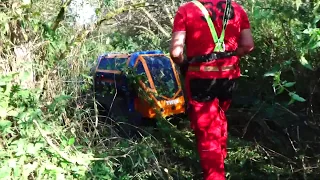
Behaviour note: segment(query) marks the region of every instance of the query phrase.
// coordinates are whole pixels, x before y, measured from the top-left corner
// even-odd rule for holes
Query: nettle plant
[[[13,81],[18,78],[18,80],[22,81],[27,73],[23,73],[19,77],[19,73],[11,73],[8,75],[0,75],[0,100],[1,98],[0,106],[0,114],[1,120],[0,127],[4,134],[12,133],[11,125],[13,124],[13,120],[17,120],[15,123],[21,124],[30,122],[34,118],[32,117],[37,117],[41,116],[41,112],[39,102],[39,95],[40,97],[39,91],[22,88],[19,84]]]
[[[274,64],[272,70],[264,74],[264,77],[273,77],[273,89],[275,94],[278,95],[287,92],[290,97],[289,105],[296,101],[300,102],[304,102],[307,100],[299,95],[298,95],[296,91],[292,90],[297,83],[296,81],[290,81],[286,80],[281,77],[283,71],[289,70],[293,72],[294,75],[297,70],[297,63],[303,66],[308,71],[312,72],[316,71],[319,66],[319,63],[317,57],[319,56],[320,38],[320,30],[319,26],[320,22],[320,17],[319,12],[320,8],[320,2],[313,1],[309,4],[299,1],[295,1],[291,4],[281,5],[284,10],[282,14],[286,13],[286,16],[281,17],[281,22],[279,22],[285,32],[286,29],[287,31],[284,35],[287,40],[287,47],[282,47],[283,51],[287,51],[289,58]],[[272,13],[271,16],[281,16]],[[286,40],[284,39],[277,39],[280,40]]]

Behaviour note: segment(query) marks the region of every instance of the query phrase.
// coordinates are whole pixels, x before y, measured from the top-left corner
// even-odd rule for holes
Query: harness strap
[[[213,40],[214,40],[215,46],[214,52],[224,52],[225,50],[225,46],[224,42],[225,32],[228,21],[230,17],[231,5],[231,0],[226,0],[226,8],[224,12],[223,21],[223,28],[221,33],[220,38],[218,38],[214,25],[207,10],[199,1],[195,0],[193,1],[192,1],[202,12],[203,13],[211,32]]]
[[[189,72],[198,72],[202,71],[207,72],[214,72],[227,71],[234,70],[237,68],[233,65],[228,65],[226,66],[203,66],[201,69],[201,66],[189,66],[188,69]]]
[[[226,58],[236,55],[236,52],[234,51],[226,51],[224,52],[212,53],[204,55],[192,57],[188,58],[188,62],[189,64],[196,63],[208,62],[219,59]]]

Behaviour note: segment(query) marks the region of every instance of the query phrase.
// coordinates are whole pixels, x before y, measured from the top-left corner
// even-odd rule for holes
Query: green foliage
[[[264,77],[272,77],[274,94],[279,95],[286,92],[291,99],[287,102],[292,105],[293,102],[306,102],[306,97],[300,97],[297,86],[301,86],[302,80],[305,77],[301,75],[308,71],[312,71],[318,68],[318,59],[319,53],[316,49],[319,38],[319,29],[316,25],[319,19],[317,11],[319,11],[319,3],[311,0],[310,4],[299,1],[295,1],[288,3],[284,1],[273,0],[268,2],[258,1],[249,1],[243,2],[246,10],[248,12],[254,35],[255,45],[255,49],[251,56],[242,63],[242,68],[248,70],[249,77],[254,77],[258,79],[264,74]],[[288,80],[279,76],[290,73],[295,77]],[[306,69],[300,68],[300,65],[304,66]]]
[[[170,13],[175,13],[178,3],[164,0],[161,5],[145,7],[156,20],[158,24],[147,18],[140,9],[123,8],[120,1],[110,0],[100,1],[101,6],[96,12],[107,12],[106,19],[118,25],[103,24],[89,28],[77,27],[70,27],[69,19],[64,19],[64,15],[58,12],[68,12],[58,1],[1,1],[0,26],[0,100],[0,179],[200,179],[201,171],[195,147],[194,136],[190,129],[179,130],[166,120],[158,117],[158,131],[142,128],[143,138],[137,139],[120,137],[115,130],[115,125],[106,124],[106,119],[88,104],[91,100],[93,94],[90,89],[93,78],[89,76],[90,69],[95,63],[97,56],[109,51],[130,52],[143,50],[158,49],[168,52],[170,38],[165,35],[171,31]],[[249,118],[244,129],[254,133],[253,138],[261,136],[259,142],[249,143],[229,135],[229,153],[226,163],[228,179],[248,179],[289,177],[299,179],[317,176],[319,162],[313,161],[320,153],[315,150],[317,146],[309,142],[320,136],[315,132],[317,120],[307,128],[302,122],[311,124],[311,120],[297,119],[298,115],[287,108],[311,101],[303,90],[307,89],[306,79],[303,75],[319,68],[320,31],[319,26],[319,2],[314,0],[308,3],[296,0],[291,2],[278,0],[264,1],[252,1],[241,2],[249,14],[255,41],[255,51],[249,56],[241,61],[242,68],[249,78],[255,78],[255,87],[249,86],[249,95],[253,95],[252,90],[259,86],[267,95],[267,100],[273,99],[264,106],[259,99],[252,109],[254,113],[248,113]],[[133,85],[137,85],[139,80],[146,80],[146,76],[133,74],[129,69],[124,69]],[[274,97],[281,97],[284,92],[289,99],[279,101]],[[28,69],[21,61],[32,63],[32,70]],[[139,96],[146,96],[138,87]],[[237,123],[241,124],[242,119],[237,115]],[[292,106],[281,106],[284,102]],[[241,127],[237,125],[236,130],[241,131]],[[270,94],[267,89],[273,89]]]
[[[83,174],[86,170],[86,164],[78,165],[66,162],[66,157],[61,156],[62,150],[68,152],[74,144],[75,140],[73,137],[62,140],[60,148],[53,144],[51,139],[47,135],[48,131],[54,137],[66,138],[66,134],[61,134],[62,127],[57,126],[55,122],[44,122],[48,117],[57,118],[62,114],[48,114],[43,112],[43,107],[39,100],[39,91],[35,91],[24,88],[14,81],[24,81],[23,75],[19,77],[17,73],[9,74],[0,76],[1,87],[0,96],[2,100],[0,108],[1,114],[0,127],[1,125],[1,156],[0,161],[2,165],[0,175],[2,179],[35,177],[36,173],[38,178],[54,178],[71,177]],[[57,111],[65,106],[53,103],[48,105],[48,108]],[[55,100],[63,104],[64,97],[59,97]],[[40,124],[46,128],[45,130],[41,129]],[[53,150],[57,148],[57,153]],[[78,170],[72,170],[76,168]]]

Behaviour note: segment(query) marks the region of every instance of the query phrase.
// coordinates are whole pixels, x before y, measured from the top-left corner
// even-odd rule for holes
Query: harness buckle
[[[208,59],[207,57],[205,60],[205,62],[210,62],[210,61],[218,59],[218,55],[215,53],[211,53]]]
[[[216,44],[215,50],[213,51],[218,52],[225,52],[225,43],[220,41],[219,39],[215,44]]]

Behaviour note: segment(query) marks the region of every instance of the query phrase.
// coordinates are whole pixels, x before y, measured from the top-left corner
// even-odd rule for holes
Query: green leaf
[[[44,143],[40,142],[39,142],[35,144],[35,149],[38,151],[42,149],[40,148],[42,148],[46,145]]]
[[[83,77],[89,80],[92,80],[93,79],[92,76],[89,76],[85,74],[81,74]]]
[[[20,139],[18,140],[17,140],[13,142],[12,141],[12,145],[16,145],[15,151],[15,155],[18,156],[23,156],[25,153],[25,147],[27,144],[27,140],[25,139]]]
[[[7,116],[16,117],[18,116],[19,112],[15,110],[10,110],[7,112]]]
[[[293,86],[297,83],[295,82],[288,82],[283,85],[283,86],[288,88]]]
[[[275,72],[268,72],[264,74],[264,77],[272,77],[276,75]]]
[[[9,106],[9,101],[10,101],[9,97],[5,96],[0,96],[1,97],[0,106],[2,108],[6,111],[6,110]]]
[[[35,151],[35,147],[33,143],[29,143],[27,146],[26,152],[29,154],[33,154],[32,155],[36,153]]]
[[[31,0],[23,0],[22,3],[23,1],[23,5],[30,5],[31,4]]]
[[[311,49],[315,49],[320,47],[320,41],[316,42],[311,48]]]
[[[66,169],[68,167],[69,163],[67,162],[62,162],[60,163],[62,168]]]
[[[28,90],[20,90],[17,94],[23,99],[28,99],[30,96],[30,91]]]
[[[73,145],[75,141],[75,138],[70,138],[68,142],[69,145]]]
[[[14,170],[14,174],[13,172],[14,176],[15,177],[17,178],[21,176],[22,171],[20,167],[15,167]]]
[[[301,64],[305,67],[311,70],[313,70],[313,69],[309,63],[304,56],[301,56],[300,61]]]
[[[29,77],[30,77],[31,73],[32,72],[26,71],[22,72],[21,71],[20,77],[19,77],[21,81],[23,81]]]
[[[4,93],[5,95],[9,95],[11,93],[12,85],[11,83],[7,83],[6,86],[6,91]]]
[[[17,164],[17,163],[16,159],[9,159],[8,162],[9,167],[11,168],[15,168]]]
[[[282,92],[286,89],[282,86],[281,85],[279,89],[278,89],[276,94],[278,95],[282,93],[284,93]]]
[[[7,166],[4,166],[0,168],[0,179],[12,179],[8,177],[12,176],[11,175],[11,168]]]
[[[306,100],[295,93],[291,92],[290,91],[289,95],[291,98],[297,101],[301,102],[305,102]]]
[[[7,110],[4,108],[0,108],[0,118],[6,118],[7,116]],[[0,121],[0,125],[1,127],[1,123]]]
[[[32,163],[24,164],[23,167],[23,172],[22,176],[25,177],[27,177],[34,171],[38,168],[39,164],[38,162],[34,162]]]
[[[59,172],[57,172],[56,175],[56,179],[65,179],[65,177],[63,173]]]
[[[10,73],[10,74],[3,76],[4,75],[0,76],[0,85],[5,85],[9,82],[10,82],[14,79],[17,74],[18,76],[18,73]]]
[[[292,62],[291,60],[288,60],[284,62],[283,65],[288,66],[289,66],[293,63]]]
[[[302,4],[302,1],[300,0],[296,0],[295,2],[297,10],[299,9]]]
[[[2,128],[6,128],[11,126],[12,124],[12,122],[7,120],[0,120],[0,127]]]

